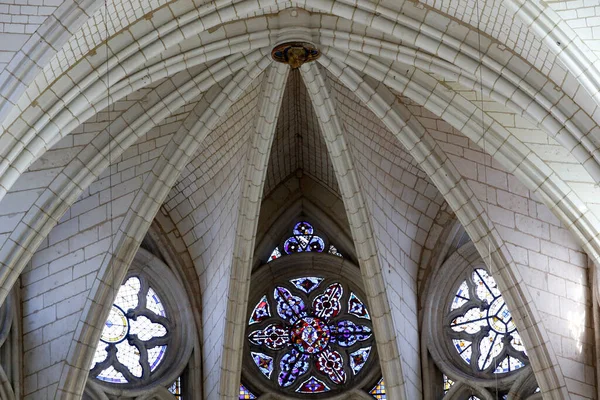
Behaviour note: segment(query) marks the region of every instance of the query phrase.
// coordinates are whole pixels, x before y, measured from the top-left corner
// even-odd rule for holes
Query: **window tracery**
[[[260,267],[253,273],[249,299],[242,384],[257,397],[272,393],[283,399],[311,396],[318,398],[336,397],[343,393],[358,391],[368,394],[373,388],[373,384],[381,375],[372,327],[371,315],[361,289],[355,284],[362,281],[359,268],[349,260],[337,261],[333,258],[318,251],[302,251],[294,257],[287,257],[276,264]]]
[[[348,292],[341,283],[335,282],[325,285],[322,277],[306,277],[293,278],[284,285],[279,285],[274,288],[272,296],[264,294],[255,306],[249,320],[249,326],[262,323],[262,328],[251,329],[248,338],[252,349],[251,356],[257,368],[268,380],[275,379],[280,388],[293,388],[296,393],[322,393],[330,391],[335,386],[345,384],[365,366],[371,353],[373,337],[370,325],[370,317],[366,306],[354,292]],[[314,292],[316,296],[311,299],[307,296]],[[278,363],[279,354],[284,354]],[[306,375],[307,379],[300,379]]]
[[[502,374],[517,370],[525,366],[528,361],[524,346],[511,315],[494,279],[483,268],[477,268],[460,285],[452,302],[446,318],[446,323],[450,328],[448,335],[461,358],[474,369],[483,373]]]
[[[525,348],[509,309],[495,280],[482,262],[473,244],[470,241],[450,256],[440,269],[433,284],[430,302],[426,319],[429,325],[424,333],[430,337],[427,341],[431,355],[441,373],[440,392],[452,399],[477,398],[470,389],[475,382],[478,391],[495,393],[499,400],[512,389],[526,399],[537,385],[531,369]],[[523,386],[522,383],[526,378],[532,381]]]
[[[137,253],[122,284],[115,293],[115,297],[102,327],[86,385],[86,394],[92,399],[106,398],[103,394],[123,396],[127,398],[150,394],[157,390],[168,391],[180,399],[183,394],[181,376],[188,364],[194,345],[196,332],[191,309],[185,290],[180,281],[169,267],[147,250],[140,248]]]
[[[239,400],[243,400],[256,399],[256,396],[248,389],[242,384],[240,384],[239,395]]]
[[[272,261],[286,255],[305,252],[323,252],[327,249],[327,253],[335,255],[339,257],[343,257],[334,245],[330,244],[326,248],[326,240],[321,236],[316,234],[314,227],[308,221],[300,221],[293,226],[292,235],[285,239],[282,246],[283,252],[280,250],[280,246],[277,246],[272,252],[267,262]]]
[[[135,383],[148,379],[164,359],[170,339],[171,322],[167,317],[163,304],[157,294],[147,283],[136,276],[128,278],[119,290],[104,325],[94,358],[90,374],[97,379],[105,382],[118,384]]]

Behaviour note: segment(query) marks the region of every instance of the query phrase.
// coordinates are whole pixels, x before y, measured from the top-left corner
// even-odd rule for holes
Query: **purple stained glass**
[[[311,235],[314,233],[314,229],[311,224],[305,221],[303,221],[296,224],[293,229],[293,234],[296,235]]]
[[[304,221],[296,224],[293,230],[293,235],[284,242],[284,251],[288,254],[292,254],[302,252],[311,252],[309,251],[323,252],[325,248],[325,243],[322,238],[314,234],[314,230],[311,224]]]
[[[340,300],[343,294],[343,289],[342,285],[338,283],[335,283],[328,286],[324,293],[316,297],[313,302],[313,309],[316,316],[325,320],[328,321],[338,315],[341,310]]]
[[[254,361],[257,366],[262,373],[263,373],[269,380],[273,371],[273,358],[265,354],[257,352],[252,352],[251,354]]]
[[[250,317],[249,324],[254,324],[262,321],[271,317],[270,307],[268,301],[267,297],[265,294],[259,301],[256,305]]]
[[[322,381],[313,376],[312,375],[309,379],[301,383],[296,392],[301,393],[307,393],[311,394],[318,393],[322,393],[330,390],[330,388]]]
[[[346,374],[344,368],[344,361],[342,356],[338,351],[328,349],[317,355],[316,365],[318,370],[325,375],[328,376],[331,381],[336,384],[343,384],[346,380]]]
[[[239,400],[247,400],[256,399],[256,396],[248,389],[244,386],[245,385],[240,384],[239,395]]]
[[[249,336],[249,340],[254,344],[259,345],[263,345],[272,350],[278,350],[284,348],[289,342],[289,334],[287,328],[280,324],[271,324],[265,328],[266,329],[253,331]]]
[[[323,280],[323,278],[313,277],[301,277],[303,278],[292,279],[290,282],[297,288],[305,293],[309,294],[318,287]]]
[[[306,251],[322,252],[324,250],[325,246],[324,240],[321,237],[317,236],[313,236],[313,237],[309,239],[309,241],[308,245],[305,250]]]
[[[364,303],[353,293],[351,293],[348,303],[348,312],[360,318],[370,319],[370,316]]]
[[[284,243],[284,250],[287,254],[291,254],[301,252],[303,251],[303,247],[298,239],[298,237],[289,237]]]
[[[293,384],[297,378],[307,372],[309,365],[309,356],[292,349],[290,352],[284,355],[280,362],[280,373],[278,379],[279,386],[287,387]]]
[[[290,291],[283,287],[276,287],[274,291],[274,297],[277,304],[277,310],[279,315],[285,320],[293,324],[300,318],[306,314],[305,310],[306,308],[304,303],[300,297],[292,295]]]
[[[362,370],[366,365],[372,350],[372,331],[367,322],[359,324],[346,319],[337,320],[344,312],[352,310],[352,303],[355,312],[364,317],[369,315],[365,305],[355,294],[351,293],[353,299],[348,308],[342,307],[341,301],[345,288],[339,283],[333,283],[322,289],[311,303],[306,304],[307,295],[319,290],[324,278],[314,277],[298,277],[283,285],[275,287],[272,307],[277,308],[277,315],[271,315],[263,321],[274,321],[265,328],[255,330],[249,333],[248,338],[252,345],[268,349],[265,354],[252,347],[251,356],[256,366],[266,378],[282,387],[300,393],[319,393],[325,387],[329,390],[334,385],[345,384]],[[359,342],[371,340],[371,342],[352,352],[340,351],[338,347],[349,347]],[[317,375],[321,380],[307,374],[311,364],[323,376]],[[271,350],[282,351],[282,355],[272,354]],[[259,304],[264,300],[268,303],[269,299],[265,295]],[[255,316],[256,306],[251,313]],[[278,380],[271,380],[274,374]],[[248,325],[252,325],[252,317]],[[278,315],[283,321],[277,320]]]
[[[303,220],[295,225],[292,231],[293,235],[285,240],[282,248],[283,254],[282,253],[279,247],[276,247],[267,261],[269,262],[282,256],[284,254],[292,254],[304,252],[323,252],[327,249],[328,253],[341,257],[343,256],[337,251],[336,247],[330,244],[328,248],[326,248],[326,244],[323,238],[315,234],[313,226],[309,223]]]
[[[361,325],[357,325],[353,322],[348,320],[338,321],[336,328],[332,332],[332,340],[341,346],[346,347],[352,346],[354,344],[358,341],[363,341],[369,339],[371,336],[371,330],[369,327]]]
[[[363,368],[367,361],[371,351],[371,346],[363,348],[361,348],[351,353],[350,354],[350,365],[354,375],[356,375]]]

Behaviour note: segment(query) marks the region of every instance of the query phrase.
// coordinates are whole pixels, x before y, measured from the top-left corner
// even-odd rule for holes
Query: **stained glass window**
[[[143,284],[140,278],[134,276],[127,279],[125,283],[120,287],[103,328],[91,367],[90,375],[97,379],[109,383],[122,384],[139,382],[148,378],[164,359],[169,339],[168,331],[169,323],[164,306],[156,292],[151,288]]]
[[[502,374],[517,370],[525,366],[528,361],[524,346],[513,319],[494,279],[483,269],[475,269],[470,277],[461,283],[450,305],[448,316],[449,320],[450,336],[453,346],[464,362],[479,371],[497,374]]]
[[[370,392],[370,393],[375,399],[382,400],[386,400],[386,395],[385,384],[383,378],[380,379],[380,380]]]
[[[451,388],[453,386],[455,382],[450,379],[449,379],[447,375],[443,374],[443,386],[444,394],[446,394]]]
[[[239,393],[239,400],[245,400],[252,399],[256,399],[256,396],[248,389],[244,386],[245,385],[240,384]]]
[[[182,399],[182,397],[181,378],[179,376],[176,381],[168,388],[169,392],[179,399]]]
[[[347,384],[360,374],[372,358],[374,341],[369,313],[365,304],[356,292],[348,290],[339,282],[326,282],[323,277],[313,276],[303,276],[291,279],[274,287],[270,293],[265,293],[252,308],[248,324],[248,339],[250,347],[250,357],[263,378],[269,381],[271,385],[285,391],[310,394],[329,392]]]
[[[309,222],[302,221],[295,224],[292,231],[292,235],[285,240],[282,247],[283,249],[283,254],[279,246],[273,250],[267,262],[280,258],[284,254],[290,255],[291,254],[303,252],[322,252],[326,250],[325,240],[320,236],[316,234],[314,228]],[[327,252],[336,256],[343,257],[334,245],[329,245]]]

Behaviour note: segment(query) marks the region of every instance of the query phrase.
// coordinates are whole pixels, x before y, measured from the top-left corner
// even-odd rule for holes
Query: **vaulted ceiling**
[[[169,2],[101,2],[60,7],[31,36],[23,34],[23,49],[4,49],[11,62],[1,65],[0,138],[0,299],[4,299],[21,276],[25,299],[43,296],[43,307],[23,317],[32,338],[46,344],[43,321],[59,325],[65,316],[56,313],[56,306],[73,297],[59,352],[48,361],[27,349],[27,380],[51,367],[59,371],[30,391],[72,399],[82,394],[93,349],[111,301],[109,288],[119,285],[149,226],[157,218],[197,275],[202,307],[202,360],[207,398],[234,398],[239,379],[243,324],[261,202],[301,171],[330,192],[343,208],[363,274],[390,399],[413,399],[422,396],[419,353],[418,280],[453,212],[493,270],[522,333],[541,389],[563,399],[580,394],[577,380],[569,374],[573,363],[584,370],[594,363],[585,357],[592,342],[569,338],[585,347],[577,355],[562,346],[560,326],[577,326],[579,316],[549,309],[545,300],[553,289],[538,286],[533,272],[540,257],[553,257],[579,277],[584,252],[593,261],[600,255],[598,183],[600,179],[600,78],[597,55],[559,15],[563,2],[553,2],[556,12],[544,4],[516,1],[394,1],[354,3],[342,0],[200,2],[177,0]],[[272,60],[271,51],[278,43],[291,42],[313,43],[321,57],[296,69]],[[73,259],[69,277],[50,273],[58,258],[61,266]],[[583,294],[572,300],[588,316],[590,300]],[[576,291],[590,293],[589,281],[576,278]]]

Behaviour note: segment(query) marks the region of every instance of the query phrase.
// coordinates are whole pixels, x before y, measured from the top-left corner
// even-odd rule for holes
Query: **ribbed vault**
[[[89,365],[114,293],[156,215],[196,275],[200,299],[203,397],[234,399],[240,378],[242,337],[251,270],[261,257],[253,252],[270,241],[264,209],[281,216],[283,208],[302,201],[302,184],[313,193],[305,204],[336,217],[362,273],[390,399],[417,399],[423,397],[419,337],[419,274],[437,247],[451,209],[485,259],[505,297],[525,341],[539,385],[548,398],[593,397],[593,384],[577,371],[593,369],[590,292],[595,283],[587,279],[587,264],[600,258],[599,219],[600,136],[595,52],[588,53],[577,38],[556,39],[571,28],[558,21],[552,33],[541,34],[543,22],[556,15],[544,5],[530,5],[514,0],[486,2],[479,11],[458,1],[417,3],[326,0],[197,3],[187,0],[168,2],[108,2],[108,11],[93,1],[74,13],[73,32],[59,37],[46,35],[38,58],[8,65],[2,78],[0,162],[0,301],[20,282],[25,300],[23,324],[30,339],[25,349],[25,378],[38,383],[27,392],[50,398],[79,398],[83,393]],[[273,46],[291,40],[314,43],[322,57],[295,70],[271,59]],[[562,284],[574,295],[553,299]],[[540,270],[561,282],[539,277]],[[54,347],[53,357],[39,356]],[[56,312],[68,303],[68,313]],[[88,19],[81,15],[96,10]]]

